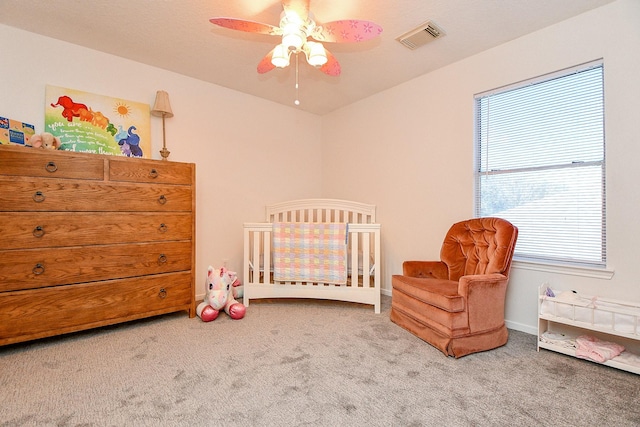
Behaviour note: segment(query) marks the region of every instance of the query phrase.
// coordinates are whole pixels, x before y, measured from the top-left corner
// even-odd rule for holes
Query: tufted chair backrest
[[[500,218],[487,217],[483,218],[476,218],[456,223],[449,230],[444,240],[441,251],[441,259],[449,268],[449,280],[459,281],[460,277],[467,275],[499,273],[508,276],[518,234],[518,229],[508,221]]]

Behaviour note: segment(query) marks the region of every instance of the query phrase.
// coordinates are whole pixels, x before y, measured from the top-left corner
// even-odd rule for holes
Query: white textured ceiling
[[[278,37],[240,32],[214,26],[207,21],[212,17],[233,17],[277,25],[282,8],[279,0],[121,0],[99,1],[75,0],[0,0],[0,23],[130,59],[294,107],[295,65],[261,75],[256,72],[257,63],[279,42]],[[456,61],[613,1],[608,0],[311,0],[311,9],[318,24],[348,18],[374,21],[383,27],[382,36],[366,42],[351,44],[325,44],[343,66],[340,77],[328,76],[306,64],[301,58],[299,73],[301,109],[318,114],[324,114]],[[445,36],[415,50],[408,49],[395,40],[398,36],[430,19],[446,32]]]

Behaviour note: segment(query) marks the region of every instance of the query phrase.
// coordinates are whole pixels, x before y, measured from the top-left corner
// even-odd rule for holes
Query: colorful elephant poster
[[[150,124],[150,108],[148,104],[93,94],[82,91],[47,85],[45,97],[45,131],[61,138],[61,150],[135,157],[151,157]]]

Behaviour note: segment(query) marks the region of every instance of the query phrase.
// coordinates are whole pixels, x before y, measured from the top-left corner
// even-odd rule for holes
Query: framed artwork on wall
[[[16,120],[4,117],[0,117],[0,145],[29,145],[29,140],[35,133],[35,127],[33,125]]]
[[[89,93],[78,90],[47,85],[45,96],[45,131],[59,137],[61,141],[61,150],[133,157],[151,157],[150,125],[150,109],[149,104]]]

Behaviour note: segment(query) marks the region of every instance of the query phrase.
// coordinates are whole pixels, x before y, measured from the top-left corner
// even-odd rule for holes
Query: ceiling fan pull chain
[[[299,71],[298,73],[299,64],[298,57],[299,59],[299,54],[300,53],[296,52],[296,65],[295,80],[295,84],[296,98],[294,102],[295,105],[300,105],[299,96]]]

